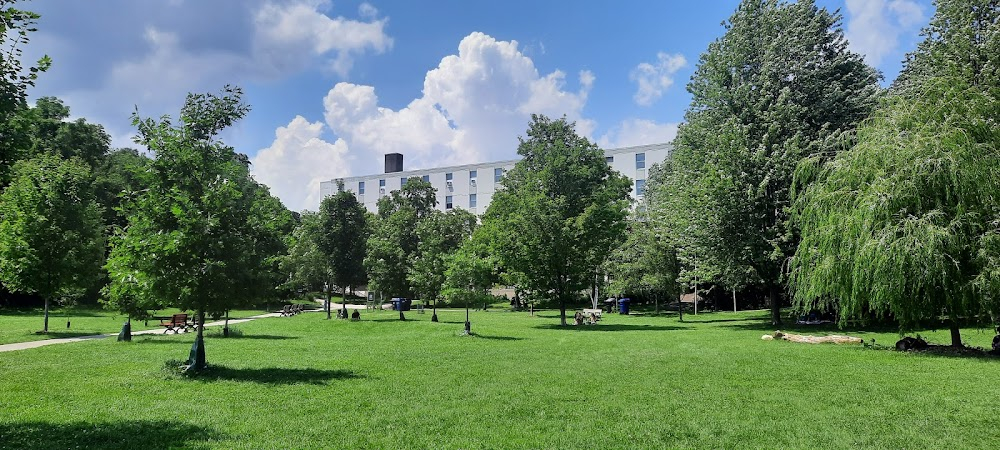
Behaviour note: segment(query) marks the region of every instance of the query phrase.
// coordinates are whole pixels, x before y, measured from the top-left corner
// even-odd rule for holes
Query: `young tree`
[[[48,332],[50,301],[78,297],[96,281],[104,251],[100,210],[94,198],[91,176],[86,166],[79,159],[63,160],[54,155],[44,154],[32,159],[19,161],[14,165],[12,181],[0,197],[0,280],[11,292],[36,293],[44,299],[44,321],[43,332]]]
[[[937,321],[944,314],[954,346],[961,346],[960,319],[981,320],[1000,311],[1000,209],[995,198],[1000,189],[1000,127],[1000,89],[996,67],[1000,53],[981,50],[1000,48],[1000,3],[981,1],[942,1],[917,52],[908,59],[901,81],[873,118],[857,130],[857,145],[825,164],[819,158],[802,163],[799,176],[816,180],[801,197],[797,217],[802,229],[802,239],[792,263],[792,280],[797,305],[804,309],[819,305],[839,308],[841,321],[858,318],[891,317],[898,321],[902,332]]]
[[[562,325],[566,325],[566,304],[579,292],[591,286],[595,268],[599,266],[606,254],[617,245],[623,236],[628,207],[629,179],[607,167],[602,149],[576,133],[574,125],[563,119],[553,121],[543,116],[533,115],[527,133],[528,137],[520,139],[518,152],[523,158],[503,179],[503,189],[498,190],[483,219],[484,227],[488,223],[494,239],[492,244],[504,268],[522,274],[528,288],[538,292],[552,292],[559,301]]]
[[[675,251],[670,247],[667,240],[657,234],[653,224],[644,219],[645,213],[640,213],[640,216],[629,221],[625,241],[611,252],[603,265],[610,279],[608,290],[612,295],[621,296],[633,294],[651,295],[654,299],[656,309],[658,313],[660,298],[668,298],[679,293],[677,282],[678,275]]]
[[[299,223],[288,238],[286,244],[288,251],[281,259],[279,266],[282,274],[288,274],[284,284],[285,289],[314,291],[330,280],[328,261],[318,246],[320,231],[320,218],[318,213],[306,211],[302,215]]]
[[[702,57],[688,87],[693,99],[675,142],[671,180],[666,181],[684,202],[674,203],[668,214],[685,218],[682,228],[673,230],[682,236],[678,241],[679,257],[712,262],[717,273],[740,274],[760,281],[769,293],[773,324],[780,323],[780,303],[784,285],[783,268],[795,247],[796,236],[788,217],[794,168],[805,157],[830,151],[831,143],[850,133],[871,111],[880,92],[877,71],[865,65],[860,56],[849,51],[839,25],[840,17],[806,0],[790,3],[779,0],[744,0],[726,24],[726,33],[710,45]]]
[[[435,302],[433,306],[432,321],[438,322],[436,311],[437,301],[445,283],[448,256],[458,250],[461,245],[470,238],[477,225],[477,216],[463,209],[454,209],[444,213],[435,210],[417,225],[416,233],[418,240],[416,256],[409,270],[408,279],[419,298]]]
[[[247,282],[265,263],[254,247],[260,243],[259,211],[260,187],[250,177],[247,159],[216,139],[215,135],[244,116],[250,108],[241,102],[242,90],[227,86],[221,94],[189,94],[180,113],[179,123],[175,124],[166,115],[158,121],[133,115],[133,122],[139,129],[138,143],[145,145],[156,155],[151,168],[149,187],[125,204],[128,227],[116,237],[107,267],[112,284],[133,278],[139,280],[137,286],[158,303],[196,311],[199,328],[189,362],[191,368],[198,370],[206,367],[203,334],[206,313],[222,314],[242,299],[256,295],[257,284]]]
[[[338,182],[338,192],[332,196],[327,197],[321,202],[319,216],[319,229],[317,246],[324,255],[330,275],[327,294],[327,318],[330,318],[330,293],[335,285],[341,287],[343,311],[343,317],[347,318],[346,299],[348,287],[364,284],[366,277],[364,263],[368,233],[367,215],[364,206],[358,202],[353,193],[343,190],[343,182]]]

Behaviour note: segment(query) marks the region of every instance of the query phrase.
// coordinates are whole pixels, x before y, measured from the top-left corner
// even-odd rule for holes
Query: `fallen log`
[[[795,342],[815,344],[822,343],[851,344],[863,342],[860,338],[843,335],[815,336],[809,335],[801,335],[781,332],[779,329],[772,334],[767,334],[762,336],[761,340],[772,340],[777,339]]]

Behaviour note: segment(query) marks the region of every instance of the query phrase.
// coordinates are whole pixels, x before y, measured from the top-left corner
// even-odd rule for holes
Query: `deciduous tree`
[[[16,162],[12,172],[12,182],[0,196],[0,280],[10,291],[40,295],[44,300],[44,332],[48,332],[50,302],[77,297],[96,282],[104,251],[100,210],[95,200],[91,176],[86,165],[78,159],[63,160],[52,154],[44,154],[32,159]]]

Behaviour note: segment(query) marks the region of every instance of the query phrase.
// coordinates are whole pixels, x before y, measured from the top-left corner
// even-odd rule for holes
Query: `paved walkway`
[[[62,338],[16,343],[0,345],[0,352],[22,350],[40,347],[50,345],[60,344],[106,338],[111,337],[116,337],[118,333],[105,334],[75,337],[71,338]],[[251,318],[229,320],[230,325],[242,323],[261,318],[279,317],[281,313],[269,313],[249,317]],[[139,335],[160,334],[164,334],[164,331],[159,329],[151,329],[132,333],[133,336]],[[225,320],[210,322],[205,324],[206,327],[222,326],[225,324]],[[308,312],[315,312],[319,310],[305,310]]]

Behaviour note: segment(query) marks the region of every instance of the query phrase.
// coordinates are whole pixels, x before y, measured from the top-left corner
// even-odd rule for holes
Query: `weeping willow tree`
[[[1000,129],[997,125],[999,106],[996,89],[971,85],[959,77],[927,79],[919,89],[888,99],[878,113],[857,130],[858,145],[824,165],[802,164],[799,176],[818,179],[801,196],[798,218],[803,234],[792,266],[791,279],[797,307],[805,308],[839,306],[841,322],[851,319],[895,318],[903,332],[944,319],[951,331],[952,345],[961,346],[960,319],[985,318],[997,309],[1000,290],[998,266],[1000,205]]]

